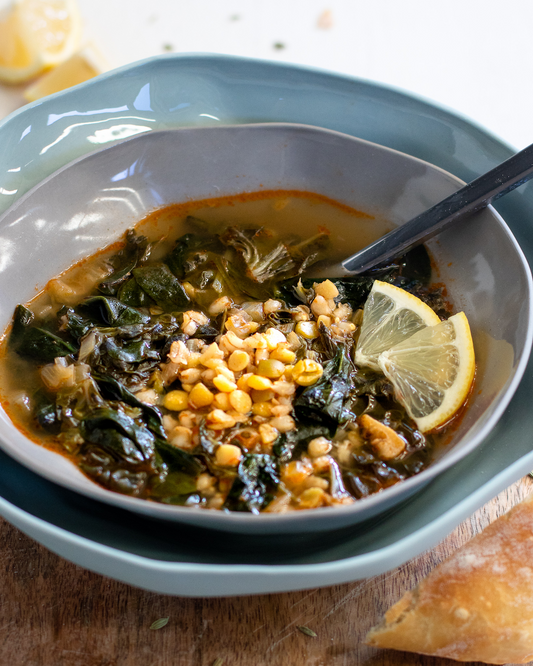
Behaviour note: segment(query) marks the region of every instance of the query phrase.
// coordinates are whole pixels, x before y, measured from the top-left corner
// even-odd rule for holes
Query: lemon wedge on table
[[[355,356],[355,361],[358,365],[367,366],[379,371],[378,356],[383,352],[398,344],[422,328],[439,324],[440,320],[436,313],[427,305],[411,293],[387,283],[376,280],[364,306],[362,327],[358,341]]]
[[[0,17],[0,81],[14,83],[25,81],[62,62],[72,55],[78,46],[81,32],[81,21],[76,0],[16,0],[9,10]]]
[[[475,375],[475,356],[469,324],[466,315],[461,312],[435,326],[427,327],[418,331],[402,342],[381,353],[378,358],[378,364],[393,386],[396,397],[416,423],[420,431],[425,432],[432,430],[446,423],[461,407],[468,396]]]
[[[100,74],[108,68],[104,59],[93,45],[89,45],[74,54],[64,62],[42,76],[28,87],[24,92],[25,99],[30,102],[60,91],[88,80]]]

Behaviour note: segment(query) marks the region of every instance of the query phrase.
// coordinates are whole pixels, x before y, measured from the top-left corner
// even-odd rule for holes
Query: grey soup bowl
[[[370,215],[353,228],[333,224],[330,229],[337,260],[387,228],[401,224],[459,188],[463,182],[442,169],[397,151],[333,131],[302,125],[276,123],[154,131],[123,141],[67,164],[24,195],[0,217],[0,327],[7,328],[16,304],[28,302],[51,279],[85,257],[116,241],[126,230],[153,211],[170,204],[264,190],[298,190],[321,194]],[[176,521],[201,527],[245,534],[291,534],[338,530],[394,509],[445,470],[472,452],[492,429],[510,401],[526,367],[532,342],[531,273],[521,250],[501,216],[491,206],[461,225],[447,230],[428,244],[435,266],[435,280],[446,285],[448,298],[456,311],[464,310],[471,324],[477,361],[475,388],[466,411],[449,442],[426,470],[381,492],[347,506],[274,514],[232,513],[166,505],[108,491],[91,481],[68,459],[28,439],[0,410],[0,445],[6,453],[45,478],[91,498],[159,519]]]

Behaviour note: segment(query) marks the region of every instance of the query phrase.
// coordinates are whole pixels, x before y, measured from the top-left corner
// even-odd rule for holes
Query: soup
[[[424,247],[378,270],[356,278],[317,280],[306,277],[311,267],[343,258],[346,248],[362,247],[385,231],[387,223],[313,194],[296,192],[265,192],[180,205],[155,212],[113,246],[50,281],[43,292],[27,306],[19,305],[2,347],[1,373],[3,404],[10,417],[30,438],[70,458],[91,479],[110,490],[162,503],[232,511],[279,512],[349,504],[420,472],[431,462],[438,436],[421,432],[394,395],[390,383],[378,370],[354,365],[354,351],[362,319],[362,309],[376,278],[414,293],[443,319],[450,314],[441,288],[430,286],[431,265]],[[392,453],[376,445],[375,432],[401,443]],[[284,232],[285,228],[305,230],[299,235]]]

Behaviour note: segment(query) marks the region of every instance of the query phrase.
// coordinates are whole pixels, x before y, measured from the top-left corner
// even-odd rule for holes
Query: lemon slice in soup
[[[364,306],[363,321],[355,355],[355,362],[361,366],[367,366],[379,371],[378,356],[383,352],[398,344],[418,331],[428,326],[433,326],[439,323],[440,319],[432,309],[417,297],[402,289],[389,284],[376,280]]]
[[[434,326],[425,327],[403,341],[380,354],[377,361],[378,365],[393,385],[396,399],[402,404],[422,432],[430,431],[446,423],[463,405],[469,393],[475,373],[475,356],[469,324],[465,314],[461,312]]]

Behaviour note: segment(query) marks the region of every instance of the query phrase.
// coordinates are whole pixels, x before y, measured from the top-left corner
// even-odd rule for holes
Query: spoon
[[[330,267],[323,272],[331,276],[343,276],[356,275],[392,258],[403,255],[409,250],[436,235],[453,223],[464,221],[467,217],[526,182],[533,177],[533,144],[532,144],[489,171],[475,179],[454,193],[404,224],[398,227],[336,265]]]

